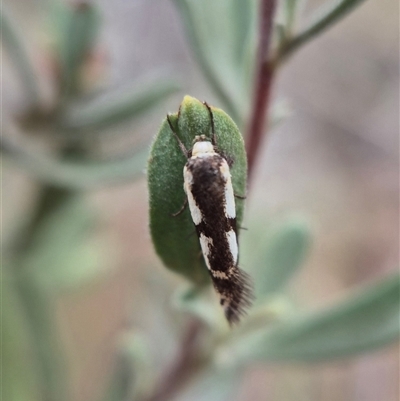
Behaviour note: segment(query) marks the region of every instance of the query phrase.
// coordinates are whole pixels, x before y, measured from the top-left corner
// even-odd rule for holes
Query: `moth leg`
[[[178,212],[172,214],[173,217],[176,217],[180,215],[185,209],[188,203],[188,202],[187,198],[186,198],[181,208]]]
[[[173,127],[173,126],[170,120],[170,117],[167,113],[167,120],[171,130],[177,141],[180,148],[182,152],[185,156],[187,159],[189,154],[189,153],[182,142],[179,138]]]
[[[243,200],[247,198],[246,196],[243,196],[235,194],[234,193],[234,197],[239,199]]]
[[[234,159],[233,157],[224,155],[220,153],[225,159],[227,162],[230,169],[232,167],[234,163]]]
[[[210,117],[211,127],[211,131],[212,135],[211,140],[213,146],[217,146],[215,131],[215,127],[213,114],[211,109],[207,102],[205,100],[203,103],[206,107],[209,113]]]

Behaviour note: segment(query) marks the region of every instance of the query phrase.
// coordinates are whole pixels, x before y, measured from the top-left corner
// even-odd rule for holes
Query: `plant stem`
[[[246,147],[248,159],[248,175],[250,181],[254,168],[255,163],[266,124],[266,117],[270,96],[274,71],[274,67],[268,58],[268,53],[271,41],[273,21],[276,5],[276,0],[261,0],[260,13],[259,39],[256,66],[256,73],[252,108],[249,126],[246,138]]]
[[[180,348],[173,364],[165,370],[165,373],[156,387],[156,391],[144,400],[146,401],[165,401],[172,397],[180,388],[193,374],[199,366],[198,353],[198,342],[202,327],[202,323],[198,320],[194,320],[189,323],[180,345]]]

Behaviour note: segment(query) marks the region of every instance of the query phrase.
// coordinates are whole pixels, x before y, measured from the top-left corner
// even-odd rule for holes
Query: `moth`
[[[190,212],[199,240],[203,256],[211,277],[213,285],[217,293],[229,324],[237,323],[250,305],[253,297],[250,277],[238,267],[238,241],[235,200],[228,160],[218,150],[216,138],[213,112],[208,104],[203,102],[209,113],[211,125],[211,138],[201,135],[195,137],[192,149],[187,150],[175,131],[168,115],[167,120],[174,136],[187,161],[183,169],[184,189],[187,197],[181,209],[172,215],[175,217],[182,213],[188,204]]]

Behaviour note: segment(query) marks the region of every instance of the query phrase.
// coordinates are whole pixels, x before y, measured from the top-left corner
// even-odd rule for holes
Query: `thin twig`
[[[269,61],[268,56],[272,35],[273,19],[276,6],[276,0],[261,0],[260,11],[260,17],[259,40],[256,64],[256,74],[254,90],[252,110],[250,120],[247,136],[246,148],[248,157],[248,172],[250,181],[266,124],[266,117],[270,96],[274,70],[273,66]]]
[[[156,387],[156,391],[144,400],[147,401],[164,401],[170,399],[192,375],[198,366],[198,342],[202,327],[202,323],[198,320],[192,320],[189,324],[181,342],[179,351],[173,363],[173,365],[166,369],[165,374],[161,379],[159,383]]]

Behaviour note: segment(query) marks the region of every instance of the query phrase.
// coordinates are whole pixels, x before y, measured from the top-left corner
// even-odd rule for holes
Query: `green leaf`
[[[272,104],[269,111],[268,122],[269,130],[273,130],[279,126],[289,118],[292,114],[292,109],[289,103],[285,100],[281,100]]]
[[[243,125],[247,106],[252,89],[249,85],[248,72],[253,69],[249,66],[249,60],[253,61],[255,57],[249,57],[249,52],[253,55],[255,49],[253,37],[255,36],[256,4],[255,0],[222,0],[218,1],[208,0],[199,1],[183,0],[175,0],[183,22],[187,39],[199,65],[205,77],[228,113],[240,127]]]
[[[94,130],[98,131],[128,120],[138,118],[156,106],[170,95],[180,89],[175,83],[162,80],[158,81],[135,87],[108,94],[105,98],[81,105],[69,110],[62,118],[60,124],[60,128],[67,131],[66,133],[69,138],[75,133],[73,137],[76,141],[76,137],[81,138],[85,130],[92,134]]]
[[[123,335],[119,346],[116,364],[113,376],[109,390],[104,401],[117,401],[128,400],[133,401],[146,399],[153,389],[155,380],[154,371],[150,358],[150,348],[146,338],[137,333],[128,332]]]
[[[27,53],[21,37],[22,33],[17,31],[16,23],[12,19],[7,13],[6,6],[2,4],[0,12],[1,40],[7,50],[15,65],[15,69],[19,76],[22,82],[26,92],[26,95],[31,107],[37,106],[40,100],[40,96],[36,74]]]
[[[82,198],[78,196],[70,201],[64,206],[53,212],[43,223],[38,230],[24,259],[24,267],[29,273],[34,275],[40,284],[52,291],[70,290],[89,283],[104,273],[108,267],[104,260],[104,255],[102,251],[104,247],[89,237],[92,234],[98,217],[87,208]]]
[[[210,293],[209,288],[199,288],[195,286],[191,286],[188,288],[180,289],[176,295],[173,302],[175,307],[179,310],[190,314],[202,321],[212,328],[217,328],[223,326],[225,329],[227,326],[226,320],[224,317],[223,310],[219,306],[218,300],[215,297],[215,295]]]
[[[252,0],[231,0],[226,2],[230,10],[231,18],[232,22],[230,26],[232,30],[233,42],[233,50],[236,54],[236,61],[243,64],[243,57],[247,56],[249,37],[253,34],[253,30],[255,26],[256,14],[255,16],[256,6],[256,2]]]
[[[303,219],[297,218],[292,218],[276,226],[269,232],[254,229],[254,235],[250,235],[246,243],[247,247],[243,246],[245,260],[250,258],[245,253],[251,253],[250,257],[251,263],[254,271],[256,296],[258,303],[262,302],[273,294],[283,291],[288,282],[301,266],[306,256],[310,246],[311,238],[310,230],[308,225]]]
[[[143,149],[132,155],[118,160],[103,162],[77,161],[71,161],[67,159],[57,160],[48,156],[29,149],[25,149],[10,142],[7,138],[2,137],[1,148],[2,155],[22,169],[28,174],[44,183],[59,187],[64,187],[76,190],[86,190],[110,185],[114,185],[133,181],[142,176],[148,153],[148,149]]]
[[[198,376],[194,378],[195,381],[183,391],[180,394],[176,399],[176,401],[219,401],[232,399],[232,397],[237,391],[240,384],[243,373],[241,369],[228,368],[213,366],[210,368],[201,372]]]
[[[58,47],[59,57],[61,64],[61,91],[64,96],[75,94],[79,89],[79,84],[78,80],[80,68],[88,55],[93,48],[99,30],[100,18],[97,7],[88,2],[82,2],[72,6],[72,10],[64,10],[62,6],[58,9],[63,15],[56,20],[62,20],[63,24],[55,27],[58,29]]]
[[[1,394],[4,400],[13,401],[37,401],[42,398],[40,393],[39,378],[34,359],[32,356],[32,343],[29,329],[18,295],[3,266],[2,266],[1,289],[1,299],[2,303],[1,318],[1,335],[2,341],[1,354],[2,372],[1,376],[2,380]]]
[[[158,254],[166,266],[177,273],[182,274],[196,283],[209,282],[207,269],[201,256],[199,243],[188,208],[176,218],[171,215],[180,210],[186,198],[183,188],[183,168],[186,161],[165,118],[153,143],[148,164],[148,180],[150,203],[150,226],[153,243]],[[238,195],[244,195],[246,190],[247,162],[243,139],[235,124],[227,114],[220,109],[212,108],[218,147],[222,154],[234,161],[231,170],[234,192]],[[171,116],[171,120],[181,140],[187,148],[191,148],[193,140],[196,135],[202,135],[210,136],[210,118],[207,108],[199,101],[186,95],[181,105],[179,119],[177,114]],[[243,213],[243,200],[237,200],[236,205],[237,220],[240,227]]]
[[[286,36],[291,36],[292,29],[293,29],[296,18],[296,12],[299,6],[299,3],[301,3],[301,0],[284,0],[283,4],[284,10],[284,22],[286,34]]]
[[[61,47],[67,35],[73,13],[73,7],[69,4],[61,0],[48,0],[43,4],[45,4],[48,17],[47,23],[50,25],[51,34],[55,37],[56,44],[59,48],[57,50],[61,52]]]
[[[281,61],[290,55],[299,48],[332,26],[343,18],[355,8],[366,0],[334,0],[323,5],[316,13],[309,25],[305,29],[288,41],[280,51],[278,56],[278,60]]]
[[[34,345],[33,350],[36,360],[36,364],[35,368],[40,374],[42,396],[41,400],[50,400],[65,401],[69,400],[67,380],[67,370],[65,356],[64,352],[56,325],[54,324],[56,315],[56,303],[54,297],[42,283],[37,281],[35,275],[27,274],[20,269],[16,282],[16,286],[31,334]]]
[[[240,361],[269,361],[274,360],[297,361],[309,361],[336,358],[369,351],[386,345],[399,338],[400,326],[399,315],[400,285],[399,274],[397,273],[375,284],[335,306],[318,312],[300,315],[285,322],[279,323],[269,330],[261,330],[247,336],[233,346],[232,351]]]

